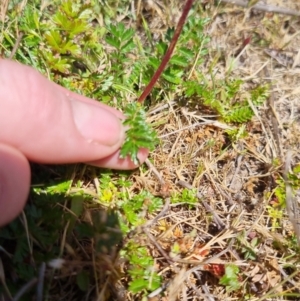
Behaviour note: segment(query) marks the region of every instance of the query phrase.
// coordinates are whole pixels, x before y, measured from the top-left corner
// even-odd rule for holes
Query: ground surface
[[[49,291],[52,300],[222,300],[300,300],[299,251],[297,245],[297,216],[298,212],[280,207],[280,193],[287,202],[287,206],[299,202],[299,171],[289,183],[283,182],[293,168],[299,166],[300,132],[300,21],[299,17],[244,8],[227,4],[214,5],[213,1],[202,1],[202,18],[210,18],[204,34],[209,36],[208,53],[198,72],[205,74],[213,73],[216,81],[226,77],[244,79],[243,95],[247,95],[247,90],[258,84],[269,85],[269,97],[259,109],[251,104],[255,114],[251,121],[238,126],[225,122],[193,102],[180,103],[180,88],[164,95],[164,101],[149,108],[148,121],[154,123],[161,141],[155,151],[151,153],[149,162],[139,170],[130,175],[132,185],[127,189],[133,194],[143,189],[162,199],[164,205],[153,213],[139,216],[146,217],[146,225],[140,225],[125,237],[123,243],[133,240],[138,246],[146,247],[147,253],[153,260],[153,270],[162,278],[158,290],[146,290],[134,293],[128,289],[131,277],[128,273],[131,263],[115,253],[104,256],[95,252],[93,242],[68,237],[67,226],[62,233],[57,248],[65,249],[62,258],[69,263],[56,275],[47,268],[47,279],[52,279]],[[143,14],[153,35],[154,41],[165,35],[166,30],[176,24],[182,8],[176,1],[136,1],[134,6],[138,17]],[[91,266],[96,279],[87,291],[82,288],[84,281],[75,277],[82,268],[88,270]],[[273,5],[300,11],[300,4],[290,0],[271,0],[258,2],[266,6]],[[89,168],[85,174],[82,168],[73,171],[72,180],[77,178],[85,183],[95,178]],[[92,213],[97,209],[92,205],[86,207],[79,223],[91,220]],[[242,128],[236,139],[229,139],[228,130]],[[97,181],[92,185],[85,185],[97,195]],[[177,193],[181,199],[171,202],[169,196]],[[186,199],[193,198],[197,194],[197,201],[189,205]],[[193,197],[181,195],[185,187],[186,195],[191,188]],[[232,277],[225,269],[233,265]],[[34,178],[45,171],[39,167]],[[146,35],[141,29],[139,33],[145,42]],[[81,294],[74,286],[80,282]],[[225,273],[228,277],[227,281],[220,282]],[[295,189],[296,196],[289,192],[289,188]],[[120,18],[127,25],[132,21]],[[51,169],[52,176],[60,173]],[[73,213],[78,209],[71,207]]]
[[[208,31],[211,41],[210,45],[211,61],[218,52],[223,59],[215,67],[216,76],[222,77],[230,67],[231,75],[247,80],[249,84],[267,82],[271,83],[271,94],[269,100],[248,125],[249,136],[236,144],[224,149],[226,142],[223,124],[204,126],[200,123],[208,119],[202,112],[174,106],[160,112],[160,117],[152,117],[166,120],[165,126],[160,129],[163,144],[153,155],[153,165],[157,167],[164,180],[172,186],[171,191],[179,189],[178,181],[185,181],[198,189],[202,197],[219,217],[221,221],[208,219],[207,212],[202,204],[195,210],[185,210],[179,207],[170,207],[164,220],[167,226],[167,235],[157,226],[153,226],[152,230],[158,242],[167,249],[174,240],[178,241],[181,248],[188,249],[186,261],[196,258],[200,261],[190,265],[177,263],[173,271],[175,275],[168,290],[171,296],[181,290],[181,300],[187,300],[193,295],[196,300],[236,300],[246,296],[252,300],[289,300],[289,297],[279,297],[283,291],[293,290],[290,285],[295,285],[295,293],[299,284],[298,276],[291,282],[282,283],[291,274],[284,268],[290,265],[286,259],[290,250],[287,243],[291,238],[292,225],[286,213],[280,216],[276,227],[268,209],[274,198],[271,193],[276,185],[280,168],[273,165],[275,158],[281,158],[282,165],[289,158],[288,153],[292,152],[294,165],[299,161],[300,122],[299,81],[299,35],[300,26],[299,18],[289,16],[244,9],[236,6],[227,5],[219,7],[208,7],[208,16],[212,18]],[[214,262],[233,261],[247,275],[243,284],[258,298],[248,296],[247,289],[229,294],[212,279],[202,270],[219,267],[214,265],[204,268],[198,265],[204,258],[205,250],[209,250]],[[277,5],[299,11],[299,5],[293,1],[259,1],[259,4]],[[245,256],[241,255],[240,244],[246,244],[256,253],[255,260],[245,260]],[[145,183],[157,183],[156,179],[147,172]],[[251,38],[251,42],[243,49],[242,45],[247,38]],[[214,148],[207,147],[207,141],[215,141]],[[291,59],[287,66],[279,57]],[[259,244],[251,246],[251,240],[258,238]],[[198,271],[191,278],[191,272],[198,267]],[[195,237],[188,236],[194,231],[198,232]],[[290,263],[297,264],[296,256]],[[218,272],[210,271],[214,276],[218,276]],[[208,72],[203,63],[203,72]],[[274,244],[280,244],[279,248],[274,248]],[[175,296],[171,298],[165,300],[175,300]],[[272,292],[273,297],[267,295]]]

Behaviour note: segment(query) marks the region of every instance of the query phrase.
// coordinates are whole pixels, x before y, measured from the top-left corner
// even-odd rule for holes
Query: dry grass
[[[203,1],[204,17],[212,18],[206,33],[212,38],[209,47],[209,60],[203,63],[201,72],[209,74],[210,62],[217,61],[213,71],[217,80],[225,77],[242,78],[250,88],[257,83],[270,83],[271,94],[267,103],[259,111],[253,107],[256,116],[247,125],[248,136],[232,143],[225,131],[231,127],[219,121],[216,116],[208,115],[188,105],[180,106],[177,101],[177,91],[164,96],[164,102],[149,110],[149,121],[159,124],[158,131],[161,142],[159,146],[151,155],[152,165],[148,163],[148,169],[134,174],[132,191],[138,191],[143,188],[164,198],[166,204],[157,216],[149,216],[147,224],[132,235],[140,244],[146,246],[156,263],[155,268],[163,278],[162,287],[148,296],[148,300],[203,300],[207,301],[226,300],[299,300],[290,294],[300,294],[299,260],[296,245],[292,243],[294,233],[293,224],[285,211],[279,216],[274,216],[270,212],[276,202],[274,192],[276,181],[284,174],[283,165],[289,152],[290,165],[295,165],[299,160],[300,105],[299,100],[300,73],[298,52],[300,23],[298,19],[290,16],[261,12],[230,5],[213,6],[212,1]],[[81,257],[87,258],[87,265],[93,264],[97,283],[98,300],[106,300],[110,294],[116,300],[139,300],[139,296],[126,291],[129,279],[125,272],[120,280],[118,274],[128,268],[116,255],[98,256],[93,252],[93,245],[87,244]],[[142,13],[147,20],[149,28],[154,35],[154,40],[164,35],[167,28],[176,24],[182,7],[175,1],[168,3],[161,1],[135,1],[133,7],[138,24]],[[228,291],[218,282],[224,273],[225,266],[230,263],[239,267],[241,288],[232,292]],[[192,208],[181,203],[169,204],[169,194],[194,187],[198,192],[199,203]],[[63,290],[69,300],[75,300],[76,292],[69,292],[67,282]],[[71,260],[68,271],[62,272],[63,278],[77,270]],[[293,1],[285,1],[284,7],[300,9]],[[245,258],[247,249],[252,251],[253,258]],[[243,48],[243,42],[251,37],[251,42]],[[112,275],[108,277],[102,269],[109,269]],[[272,1],[267,1],[270,5],[283,4]],[[256,238],[258,244],[250,245]],[[86,265],[81,261],[81,269]],[[61,294],[61,287],[56,291]]]
[[[151,121],[164,123],[158,131],[162,141],[159,147],[151,156],[155,167],[172,192],[182,189],[182,183],[188,183],[199,191],[201,199],[193,211],[181,205],[170,205],[167,211],[149,230],[156,239],[151,252],[157,259],[158,270],[169,285],[162,300],[239,300],[249,296],[250,300],[298,300],[299,297],[283,297],[282,293],[299,293],[300,279],[297,271],[299,267],[297,250],[289,248],[293,233],[293,227],[289,216],[285,213],[275,221],[270,215],[269,208],[275,202],[273,192],[278,178],[282,173],[282,165],[274,165],[275,158],[280,158],[281,163],[285,162],[288,152],[292,153],[291,164],[295,165],[299,160],[300,115],[299,90],[300,83],[299,54],[298,50],[300,23],[296,17],[261,12],[230,5],[214,7],[210,1],[205,1],[206,15],[212,19],[207,33],[211,38],[209,58],[213,61],[217,54],[223,58],[214,68],[217,77],[222,78],[230,71],[230,76],[247,80],[249,86],[256,83],[269,83],[271,87],[271,94],[268,102],[259,111],[255,111],[255,118],[247,125],[248,137],[240,140],[235,144],[229,143],[225,131],[226,125],[216,122],[214,116],[206,116],[201,112],[188,107],[179,107],[176,102],[176,94],[167,96],[165,100],[166,104],[158,106],[149,117]],[[244,279],[241,290],[229,293],[217,283],[222,273],[221,268],[224,263],[233,263],[239,267]],[[146,187],[155,194],[160,192],[160,184],[156,175],[150,171],[141,176]],[[257,257],[253,260],[245,259],[241,250],[246,246],[252,248],[249,242],[256,237],[259,242],[253,250]],[[300,5],[292,1],[270,1],[265,5],[278,5],[299,11]],[[222,227],[215,217],[206,211],[211,208],[223,223]],[[171,251],[175,244],[179,245],[179,254],[174,255]],[[251,38],[251,43],[244,48],[241,48],[246,38]],[[163,24],[159,13],[153,24]],[[209,62],[205,62],[202,72],[207,72]],[[271,48],[277,50],[274,55],[269,56]],[[287,65],[280,57],[291,61]],[[202,205],[201,200],[206,202],[209,208]],[[161,253],[158,248],[162,248],[167,256]],[[157,295],[153,300],[161,300]]]
[[[148,246],[149,253],[155,260],[155,268],[163,278],[162,287],[148,296],[148,301],[199,300],[211,301],[224,300],[250,300],[254,301],[271,300],[300,300],[299,256],[294,237],[293,224],[298,225],[284,210],[279,217],[270,213],[277,201],[274,195],[277,179],[286,175],[290,168],[300,163],[300,98],[300,56],[298,48],[300,41],[300,20],[296,17],[252,10],[228,4],[216,6],[209,0],[203,2],[203,16],[211,19],[207,32],[211,39],[209,47],[209,58],[200,69],[205,74],[209,74],[210,63],[216,61],[213,71],[217,79],[227,77],[244,79],[250,88],[258,83],[270,83],[271,93],[268,101],[260,110],[255,109],[255,118],[245,126],[249,136],[231,142],[226,131],[230,126],[219,121],[217,116],[208,115],[194,107],[178,105],[178,91],[164,96],[164,102],[149,110],[148,121],[159,124],[158,131],[161,143],[151,155],[152,165],[133,174],[131,191],[147,190],[164,198],[166,204],[157,216],[149,216],[147,224],[131,234],[142,245]],[[118,258],[117,252],[105,255],[96,254],[93,240],[88,240],[84,243],[76,241],[76,246],[69,245],[66,239],[67,224],[60,242],[61,254],[65,249],[64,266],[57,275],[47,269],[46,275],[52,280],[51,295],[54,300],[78,300],[78,290],[70,282],[79,271],[92,266],[95,276],[95,286],[85,296],[85,300],[95,300],[88,294],[97,291],[97,300],[140,300],[138,295],[134,295],[126,290],[129,280],[126,274],[127,264]],[[143,14],[155,39],[164,35],[167,28],[176,25],[182,8],[177,1],[148,1],[138,0],[132,2],[131,8],[139,25]],[[230,263],[239,267],[241,288],[230,293],[218,282],[224,273],[225,265]],[[199,201],[193,208],[181,203],[169,204],[169,195],[185,188],[196,188]],[[86,184],[86,188],[97,196],[99,186],[96,175],[83,176],[85,170],[76,176]],[[271,0],[263,2],[267,5],[276,5],[300,11],[300,4],[292,0]],[[91,216],[98,206],[86,208],[82,221],[92,222]],[[287,192],[290,202],[300,201],[299,191],[295,198]],[[251,251],[254,257],[246,258],[246,250]],[[251,37],[251,42],[243,48],[243,42]],[[251,244],[256,238],[257,244]],[[65,206],[64,211],[71,211]],[[89,182],[86,178],[95,180]]]

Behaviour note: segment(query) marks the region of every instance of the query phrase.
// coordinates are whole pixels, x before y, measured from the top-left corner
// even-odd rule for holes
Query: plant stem
[[[178,23],[174,33],[174,35],[163,59],[160,65],[155,73],[151,79],[150,83],[147,85],[144,91],[138,99],[138,102],[142,103],[149,94],[153,87],[156,82],[165,68],[170,59],[177,42],[182,30],[183,26],[194,1],[195,0],[187,0],[181,16]]]

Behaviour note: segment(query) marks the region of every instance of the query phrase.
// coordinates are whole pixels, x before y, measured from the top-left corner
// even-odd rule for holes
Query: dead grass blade
[[[286,189],[286,206],[290,221],[292,222],[296,236],[299,247],[300,245],[300,208],[297,201],[295,195],[294,197],[294,192],[290,182],[289,183],[288,174],[289,173],[291,166],[292,156],[292,152],[288,151],[286,156],[284,172],[283,173]]]
[[[22,32],[20,33],[19,34],[15,43],[12,51],[9,57],[9,59],[12,59],[16,53],[20,44],[21,41],[24,34]]]
[[[186,272],[185,268],[182,268],[179,273],[175,276],[168,288],[167,290],[168,296],[168,301],[176,301],[179,293],[183,286],[186,279]]]
[[[12,297],[11,294],[8,287],[7,288],[5,277],[4,267],[3,266],[2,260],[0,257],[0,282],[3,286],[4,290],[6,294],[10,299],[11,301]]]
[[[8,8],[9,0],[2,0],[0,6],[0,16],[2,23],[4,23],[6,15],[7,9]]]
[[[267,12],[271,12],[275,13],[288,15],[295,16],[300,16],[300,12],[292,10],[287,8],[279,7],[271,5],[256,4],[252,6],[249,7],[249,3],[248,1],[238,0],[220,0],[220,2],[231,4],[247,8],[252,9],[254,9]]]

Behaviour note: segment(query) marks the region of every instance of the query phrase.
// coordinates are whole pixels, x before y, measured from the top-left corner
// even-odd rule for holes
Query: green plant
[[[251,260],[255,260],[257,257],[257,246],[259,245],[260,241],[258,237],[254,237],[250,239],[250,243],[248,237],[246,237],[246,232],[244,231],[243,230],[241,234],[237,236],[237,238],[241,246],[241,251],[243,255],[246,260],[250,259]]]
[[[129,290],[133,293],[142,293],[143,296],[148,292],[156,289],[160,286],[161,282],[161,277],[157,273],[155,267],[155,263],[151,255],[149,255],[147,247],[138,245],[131,240],[124,249],[124,250],[121,254],[129,261],[130,267],[128,271],[131,277],[129,284]]]
[[[272,230],[275,231],[276,229],[281,227],[281,222],[284,214],[283,209],[286,208],[286,184],[284,180],[281,176],[277,176],[279,177],[275,181],[277,185],[272,192],[272,199],[270,203],[266,208],[269,215],[271,219]],[[291,186],[293,193],[300,188],[300,165],[296,165],[287,175],[287,180]]]
[[[247,137],[248,135],[248,133],[246,129],[246,125],[244,124],[241,125],[241,126],[231,129],[226,130],[226,132],[228,135],[231,141],[236,142],[243,138]]]
[[[225,274],[220,280],[220,284],[226,286],[226,291],[228,292],[235,291],[239,289],[241,285],[241,283],[238,276],[239,272],[240,272],[238,267],[234,265],[230,264],[231,265],[226,265],[225,270]]]
[[[180,193],[176,193],[172,194],[171,199],[171,203],[175,204],[178,203],[188,204],[191,208],[192,207],[199,202],[196,196],[196,190],[194,189],[190,189],[184,188]]]
[[[115,211],[108,211],[104,220],[102,215],[106,213],[104,212],[100,216],[96,211],[92,215],[92,224],[86,223],[81,223],[76,225],[75,229],[78,234],[78,238],[83,239],[87,237],[91,238],[95,238],[97,252],[105,253],[106,254],[116,245],[120,242],[122,235],[125,236],[135,232],[138,227],[145,223],[148,215],[154,213],[163,206],[162,198],[155,197],[149,192],[144,190],[139,193],[132,196],[125,190],[133,184],[125,178],[115,179],[112,173],[107,171],[101,173],[100,180],[100,184],[101,192],[98,201],[106,207],[115,209]],[[154,290],[160,286],[161,278],[157,273],[154,260],[148,252],[148,248],[141,242],[137,244],[137,236],[131,234],[122,248],[120,256],[128,262],[129,266],[128,273],[130,276],[129,289],[132,293],[146,295],[147,292]],[[82,274],[78,281],[85,283],[86,279]],[[120,232],[115,231],[120,228]]]
[[[151,214],[158,210],[162,205],[162,198],[155,197],[146,191],[141,191],[140,193],[135,195],[131,198],[123,200],[121,200],[120,207],[124,214],[125,218],[124,228],[126,232],[133,229],[137,226],[142,225],[145,221],[146,215]]]
[[[158,140],[156,133],[150,125],[145,122],[146,118],[146,113],[139,103],[133,103],[126,106],[124,114],[126,118],[124,122],[125,127],[129,127],[126,133],[126,138],[120,152],[120,157],[124,158],[129,155],[131,159],[136,165],[139,163],[137,155],[140,148],[145,148],[151,151],[154,149],[156,144]]]
[[[277,198],[276,207],[283,208],[285,208],[286,204],[286,185],[284,179],[280,176],[276,181],[277,186],[275,188],[273,192],[276,198]],[[300,165],[296,165],[288,175],[287,174],[288,179],[287,179],[290,184],[293,191],[296,191],[300,186]]]
[[[6,257],[5,270],[11,270],[16,276],[12,279],[8,273],[6,282],[10,292],[13,297],[20,287],[34,278],[37,274],[38,268],[41,262],[47,262],[51,259],[59,257],[60,251],[60,247],[58,243],[61,233],[66,224],[72,220],[72,215],[61,211],[61,206],[65,201],[64,194],[56,193],[51,194],[41,193],[32,195],[31,203],[25,207],[24,215],[14,221],[0,231],[0,244],[3,250],[5,250],[11,257]],[[3,292],[2,287],[0,287],[0,292]],[[25,298],[21,300],[29,300]]]
[[[271,221],[272,231],[277,231],[275,230],[281,227],[281,222],[283,217],[283,213],[282,209],[278,207],[268,206],[267,207],[268,214],[270,217]]]
[[[142,147],[153,150],[158,141],[153,127],[146,122],[148,106],[161,101],[165,105],[165,98],[178,100],[177,105],[207,113],[211,116],[217,114],[223,122],[239,124],[226,132],[233,143],[247,136],[247,122],[254,116],[253,107],[262,105],[268,94],[268,86],[254,86],[227,74],[222,78],[214,76],[215,67],[220,63],[220,54],[215,55],[206,32],[210,19],[203,17],[201,4],[196,4],[182,30],[169,28],[164,36],[149,46],[140,33],[141,28],[135,28],[135,20],[128,9],[135,2],[128,0],[86,1],[56,0],[42,9],[39,1],[33,0],[20,10],[17,5],[20,1],[10,1],[1,41],[3,56],[9,57],[19,31],[25,33],[15,55],[17,60],[34,67],[56,82],[71,90],[114,106],[124,112],[127,137],[120,153],[122,159],[129,155],[134,162],[138,164],[137,152]],[[99,291],[106,287],[113,287],[113,276],[132,294],[132,299],[144,298],[168,279],[175,275],[164,273],[163,257],[155,261],[155,254],[149,246],[149,239],[142,231],[142,225],[162,208],[162,199],[141,188],[135,174],[128,180],[129,173],[121,173],[101,171],[100,176],[95,170],[80,168],[72,170],[72,176],[64,170],[47,179],[44,171],[38,174],[38,186],[34,187],[24,217],[0,231],[0,244],[11,256],[11,260],[3,260],[6,273],[8,286],[13,297],[20,287],[37,276],[39,264],[55,258],[69,258],[83,265],[69,273],[62,269],[49,290],[67,286],[68,295],[70,285],[77,298],[86,299],[87,295],[81,298],[80,292],[91,292],[94,287]],[[195,190],[184,189],[181,193],[172,193],[170,210],[185,208],[192,218],[198,201]],[[171,224],[167,216],[166,237],[158,241],[165,250],[183,256],[178,232],[172,231]],[[279,225],[280,212],[285,203],[285,183],[280,177],[272,194],[279,200],[280,206],[268,209],[274,228]],[[240,287],[239,267],[229,265],[220,281],[220,285],[225,285],[228,292],[235,291]],[[245,260],[255,260],[259,240],[244,238],[237,247]],[[208,150],[212,161],[219,137],[209,136],[205,141],[201,156]],[[299,168],[289,178],[294,189],[299,187]],[[199,174],[208,172],[206,161],[199,160]],[[172,57],[167,45],[174,45],[173,35],[179,37]],[[168,245],[167,238],[170,233],[176,234],[176,241]],[[227,182],[219,173],[221,182],[210,186],[219,191],[219,184]],[[232,159],[225,155],[230,146],[226,150],[222,149],[223,161]],[[209,179],[204,176],[200,184],[209,185]],[[222,216],[220,204],[216,199],[215,207]],[[190,220],[182,227],[195,227]],[[31,300],[32,291],[21,300]],[[159,67],[163,57],[166,67]],[[147,167],[143,166],[140,173],[145,174]],[[222,246],[214,247],[212,252],[217,252]],[[290,244],[295,251],[295,238]],[[121,248],[120,260],[116,253]],[[154,71],[161,69],[161,76]],[[105,292],[107,299],[114,299]],[[208,227],[209,234],[215,230]],[[148,37],[153,33],[149,28]],[[10,276],[18,275],[17,280]],[[139,99],[140,90],[144,90]],[[160,120],[155,126],[164,122]]]
[[[143,111],[135,113],[136,106],[132,106],[127,110],[128,114],[125,124],[130,128],[127,132],[127,138],[121,150],[121,158],[129,155],[134,162],[138,163],[138,148],[147,146],[153,149],[157,140],[155,133],[150,129],[143,118],[144,114]],[[187,0],[177,26],[174,32],[172,39],[168,48],[166,49],[163,44],[158,44],[158,49],[165,52],[164,56],[159,65],[155,65],[155,61],[153,58],[152,63],[156,70],[149,83],[146,87],[143,92],[137,100],[139,103],[143,103],[146,98],[161,75],[162,73],[169,82],[177,84],[179,83],[175,78],[181,75],[183,71],[173,71],[169,77],[167,74],[169,69],[165,70],[167,64],[171,61],[171,57],[184,25],[186,19],[194,1],[195,0]],[[184,57],[176,56],[178,57],[173,57],[173,62],[181,67],[186,65]],[[127,48],[130,42],[126,42],[124,47]],[[115,47],[120,45],[120,43],[115,43]],[[130,38],[132,34],[128,33],[128,38]],[[120,40],[121,35],[117,36]],[[148,134],[148,137],[144,136]],[[151,64],[151,59],[149,61]]]
[[[255,106],[261,105],[266,99],[268,95],[268,86],[259,86],[249,91],[250,95],[246,97],[241,95],[241,85],[244,83],[240,80],[230,80],[213,82],[213,84],[208,83],[205,78],[206,83],[199,85],[199,82],[194,80],[188,81],[184,84],[185,88],[185,96],[193,98],[192,102],[194,105],[197,103],[207,108],[220,115],[223,120],[229,123],[244,123],[251,120],[254,115],[254,113],[249,103],[250,100]]]
[[[129,266],[128,273],[130,276],[129,289],[132,293],[145,295],[150,291],[152,291],[159,287],[161,282],[161,277],[158,276],[153,257],[149,253],[147,246],[144,246],[141,239],[141,234],[139,233],[129,239],[123,247],[120,253],[120,256],[128,261]],[[152,214],[160,208],[162,207],[162,199],[152,195],[147,191],[142,191],[138,194],[136,194],[130,198],[128,194],[118,193],[119,199],[117,203],[119,212],[120,223],[120,227],[122,230],[124,236],[136,231],[137,227],[145,223],[148,214]],[[137,244],[137,240],[142,242],[138,243]],[[136,239],[138,235],[140,239]]]

